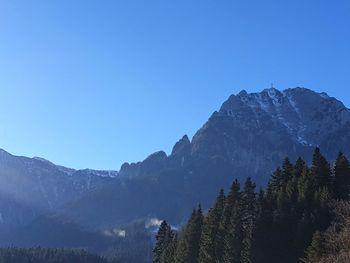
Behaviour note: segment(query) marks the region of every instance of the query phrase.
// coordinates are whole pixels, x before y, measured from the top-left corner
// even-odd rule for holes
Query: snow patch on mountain
[[[294,139],[297,142],[302,145],[308,146],[312,146],[314,145],[307,140],[305,135],[306,125],[303,121],[301,111],[294,97],[297,91],[307,91],[307,89],[300,88],[298,89],[280,91],[274,88],[268,88],[259,93],[248,93],[244,91],[241,92],[237,95],[243,104],[251,108],[256,117],[257,123],[261,123],[258,113],[262,111],[266,113],[271,119],[276,120],[281,124]],[[325,93],[317,93],[323,99],[329,99],[330,97]],[[227,111],[228,115],[235,117],[235,111],[228,108]]]

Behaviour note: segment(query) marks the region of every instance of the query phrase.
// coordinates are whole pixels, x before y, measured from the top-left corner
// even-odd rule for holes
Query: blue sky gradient
[[[0,0],[0,147],[14,154],[44,157],[56,163],[75,168],[118,169],[123,162],[141,160],[154,151],[163,150],[169,153],[174,143],[184,134],[191,136],[221,104],[230,95],[244,89],[248,91],[259,91],[270,86],[271,81],[279,89],[301,86],[325,92],[342,100],[346,105],[350,107],[350,1],[301,0],[283,1],[208,1],[166,1],[162,0],[140,1],[90,1],[84,0],[30,1]]]

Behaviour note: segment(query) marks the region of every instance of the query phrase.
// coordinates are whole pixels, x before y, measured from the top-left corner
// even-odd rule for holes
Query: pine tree
[[[172,233],[170,225],[168,225],[166,221],[163,221],[160,226],[160,227],[156,236],[156,243],[155,247],[153,251],[153,262],[156,263],[161,263],[162,254],[170,243],[172,238]]]
[[[236,217],[238,207],[238,203],[241,202],[240,184],[237,179],[232,183],[230,191],[226,199],[222,220],[218,230],[217,239],[218,241],[217,248],[219,248],[215,253],[220,256],[216,260],[226,262],[232,262],[230,261],[224,260],[224,257],[228,258],[229,255],[224,254],[231,254],[236,247],[234,249],[232,244],[236,238],[235,233],[235,219],[231,217]]]
[[[225,197],[224,192],[225,191],[221,190],[219,195],[216,200],[214,207],[210,209],[207,215],[204,220],[203,229],[200,243],[199,262],[202,263],[213,263],[217,261],[217,258],[223,256],[216,253],[222,250],[222,245],[218,235],[219,228],[222,221],[223,213],[225,205]]]
[[[269,181],[268,186],[268,190],[271,194],[276,195],[277,195],[278,191],[282,188],[283,184],[283,173],[280,167],[278,167],[272,175],[270,180]]]
[[[199,246],[201,238],[203,222],[203,215],[201,209],[199,205],[198,211],[194,209],[190,218],[183,232],[179,242],[178,241],[178,246],[176,251],[175,260],[176,263],[197,263],[199,254]]]
[[[349,199],[350,189],[350,167],[348,159],[341,153],[339,153],[337,158],[336,161],[334,169],[334,191],[336,198],[340,199],[347,200]]]
[[[305,161],[301,158],[299,157],[296,162],[293,170],[293,176],[297,178],[297,179],[301,177],[302,173],[306,166],[306,165]]]
[[[225,229],[226,231],[223,240],[223,254],[219,262],[230,263],[239,263],[241,258],[242,247],[243,237],[242,214],[242,201],[241,197],[240,188],[238,181],[236,180],[232,186],[231,191],[227,199],[226,209],[230,209],[230,214],[228,218],[227,216],[228,212],[225,213]]]
[[[253,234],[255,225],[256,215],[256,202],[255,185],[250,178],[247,178],[242,195],[242,220],[243,236],[241,256],[241,263],[252,263],[252,256]]]
[[[163,263],[173,263],[175,260],[175,255],[178,243],[178,237],[176,233],[173,233],[171,240],[171,241],[164,250],[161,256],[160,262]]]
[[[283,160],[282,171],[282,185],[283,189],[285,189],[289,180],[291,179],[294,171],[294,167],[292,163],[290,162],[288,158],[285,158],[284,162]]]
[[[299,178],[298,183],[298,204],[300,207],[307,208],[311,205],[313,197],[313,195],[315,191],[315,180],[314,176],[310,175],[312,174],[306,166],[303,170],[301,178]]]
[[[237,179],[235,179],[231,186],[230,192],[229,193],[226,199],[225,207],[224,210],[222,224],[224,229],[230,223],[230,219],[235,207],[236,203],[240,201],[241,200],[240,185],[240,184]]]
[[[326,159],[321,153],[319,148],[316,148],[313,155],[313,158],[311,170],[313,176],[315,180],[315,185],[316,189],[315,190],[318,188],[326,187],[330,187],[331,185],[331,172],[330,165],[327,161]]]
[[[253,258],[252,262],[271,262],[271,256],[274,245],[272,242],[274,239],[273,227],[274,221],[273,215],[276,208],[275,203],[270,193],[260,190],[258,197],[257,206],[257,219],[255,224],[254,239],[254,244],[252,250]]]
[[[203,223],[203,216],[201,207],[199,206],[198,210],[196,212],[195,218],[192,222],[192,224],[188,230],[189,232],[189,250],[188,248],[189,254],[189,262],[193,262],[194,263],[198,262],[199,252],[199,247],[201,238]]]

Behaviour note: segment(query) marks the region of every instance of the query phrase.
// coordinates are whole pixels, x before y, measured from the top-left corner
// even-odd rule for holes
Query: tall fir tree
[[[253,236],[255,225],[256,216],[257,208],[255,188],[257,186],[252,182],[251,178],[247,178],[242,195],[242,221],[243,235],[241,257],[241,263],[252,263],[252,256]]]
[[[283,173],[281,168],[279,166],[274,172],[271,177],[268,184],[268,191],[273,195],[277,195],[278,191],[282,188],[283,184]]]
[[[161,258],[162,260],[162,255],[170,244],[172,240],[172,233],[170,225],[165,221],[163,221],[160,226],[158,232],[156,236],[156,243],[155,247],[153,251],[153,262],[156,263],[162,263]]]
[[[174,263],[175,259],[175,255],[178,243],[178,238],[177,233],[173,233],[171,237],[171,240],[166,247],[163,252],[160,258],[160,263]]]
[[[350,189],[350,165],[348,160],[344,155],[344,154],[340,152],[336,160],[334,170],[334,190],[336,198],[340,199],[347,200],[349,199]]]
[[[174,262],[179,263],[197,263],[199,254],[199,246],[201,238],[203,222],[203,216],[202,211],[200,206],[197,211],[194,209],[190,218],[186,226],[183,231],[178,244],[177,248]]]
[[[326,187],[330,188],[332,182],[330,165],[327,161],[326,159],[321,153],[320,149],[317,147],[314,152],[313,157],[311,171],[313,176],[315,180],[315,185],[316,189],[315,190],[318,188]]]
[[[301,177],[302,173],[306,166],[306,163],[300,156],[295,163],[293,171],[293,176],[297,178],[295,179],[299,179]]]
[[[288,182],[292,177],[294,171],[294,167],[292,163],[290,162],[289,158],[285,158],[282,165],[282,188],[285,190],[286,187]]]
[[[223,237],[223,244],[222,257],[220,258],[220,262],[227,263],[239,263],[241,258],[242,245],[243,237],[242,214],[242,202],[239,181],[235,180],[231,188],[231,190],[227,198],[223,221],[224,223],[223,229],[225,230]]]
[[[213,263],[217,262],[218,258],[222,256],[217,254],[218,252],[222,250],[222,246],[221,241],[218,234],[221,222],[222,222],[224,208],[225,206],[225,197],[224,192],[225,191],[221,190],[212,209],[210,209],[204,221],[202,234],[200,243],[199,262],[202,263]]]

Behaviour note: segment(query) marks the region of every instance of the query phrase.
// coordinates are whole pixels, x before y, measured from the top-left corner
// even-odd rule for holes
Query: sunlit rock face
[[[294,159],[300,156],[310,162],[310,155],[316,146],[321,147],[322,151],[330,160],[334,159],[338,151],[342,151],[346,153],[350,152],[350,111],[338,100],[329,96],[325,93],[318,93],[305,88],[296,88],[280,91],[274,88],[270,88],[258,93],[249,93],[243,91],[236,95],[232,95],[223,104],[196,133],[191,142],[186,135],[176,143],[171,154],[166,157],[163,152],[161,158],[148,158],[142,162],[124,165],[121,170],[121,176],[141,176],[161,173],[164,169],[197,166],[203,162],[215,171],[217,165],[227,165],[230,170],[226,172],[226,176],[244,178],[251,175],[261,186],[265,183],[272,170],[287,156]],[[206,176],[219,177],[223,175],[214,173]]]
[[[40,214],[58,209],[62,205],[78,198],[88,191],[99,188],[111,181],[116,173],[105,171],[81,170],[76,170],[54,165],[49,161],[39,158],[31,158],[14,156],[1,149],[0,152],[0,228],[12,226],[24,225]]]
[[[335,158],[338,151],[349,153],[350,147],[350,111],[339,101],[323,93],[317,93],[304,88],[289,89],[282,91],[273,88],[264,90],[260,93],[248,93],[243,91],[236,95],[232,95],[222,106],[219,111],[214,113],[205,125],[197,132],[192,141],[192,156],[200,156],[206,159],[211,158],[221,158],[228,163],[233,171],[239,171],[238,177],[252,176],[259,184],[264,184],[273,169],[287,156],[294,159],[300,156],[309,161],[311,153],[316,146],[320,147],[325,155],[331,160]]]

